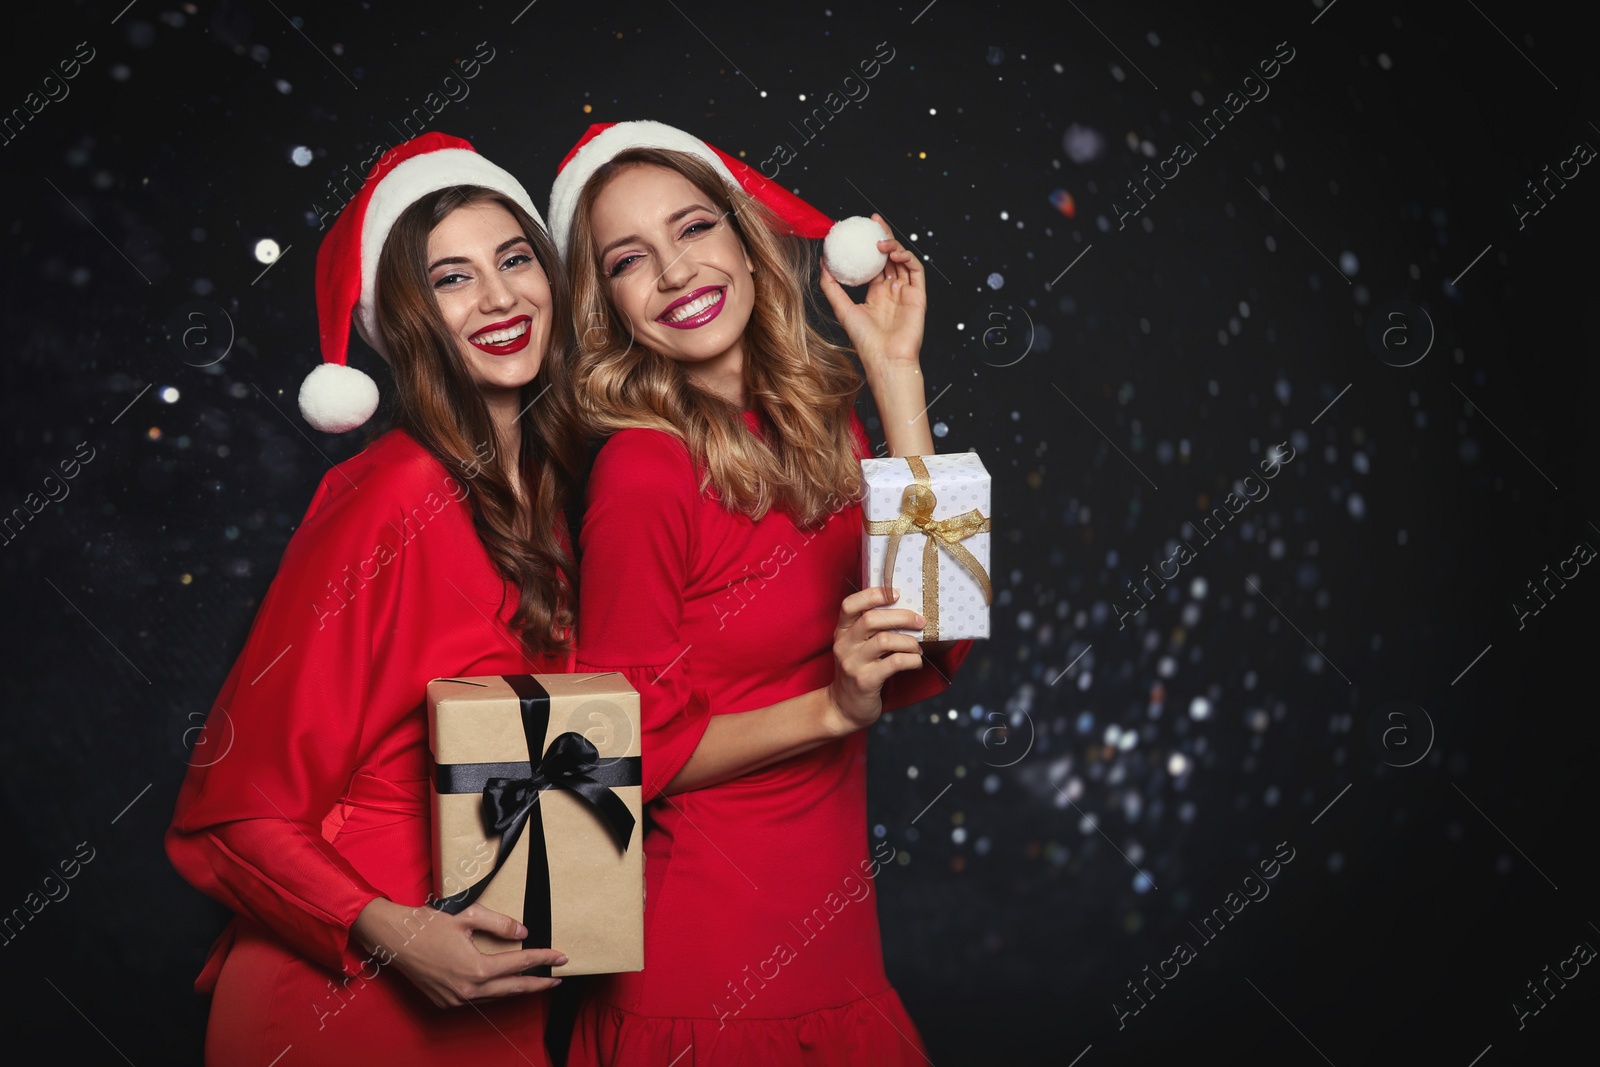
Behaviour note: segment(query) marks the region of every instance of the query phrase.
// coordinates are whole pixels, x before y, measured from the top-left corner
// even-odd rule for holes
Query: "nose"
[[[481,287],[480,306],[482,311],[487,312],[501,311],[514,305],[517,299],[506,279],[499,271],[492,271],[485,278]]]
[[[686,287],[696,274],[697,270],[689,254],[689,250],[685,249],[674,254],[672,258],[664,264],[657,281],[658,287],[665,292]]]

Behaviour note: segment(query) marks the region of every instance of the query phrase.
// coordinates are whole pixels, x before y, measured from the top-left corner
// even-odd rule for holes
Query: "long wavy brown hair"
[[[701,473],[701,491],[711,486],[728,509],[758,519],[777,506],[800,524],[814,523],[860,492],[860,476],[849,420],[862,379],[847,350],[825,338],[807,320],[815,256],[803,241],[782,236],[782,225],[760,202],[728,185],[709,165],[691,154],[637,147],[620,153],[589,178],[575,208],[568,257],[577,322],[583,327],[574,375],[578,407],[593,434],[638,427],[659,429],[683,440]],[[754,307],[745,333],[744,382],[753,406],[766,421],[762,436],[751,434],[737,405],[693,385],[680,364],[634,343],[630,328],[613,306],[592,230],[592,206],[607,183],[623,168],[649,164],[680,173],[706,195],[736,230],[756,267]]]
[[[580,422],[572,395],[569,367],[572,358],[571,297],[559,256],[544,229],[512,200],[490,189],[471,185],[445,188],[419,198],[396,219],[379,257],[376,300],[378,327],[388,349],[397,389],[391,407],[393,426],[404,430],[462,480],[478,535],[499,573],[521,591],[511,622],[530,656],[566,652],[570,647],[577,579],[576,565],[558,533],[565,508],[577,490],[583,455]],[[487,202],[504,207],[521,228],[548,280],[552,297],[550,342],[535,379],[523,387],[519,453],[514,463],[484,460],[498,440],[489,410],[438,307],[427,273],[429,236],[446,215],[460,208]],[[531,523],[519,510],[512,479],[520,476],[531,503]]]

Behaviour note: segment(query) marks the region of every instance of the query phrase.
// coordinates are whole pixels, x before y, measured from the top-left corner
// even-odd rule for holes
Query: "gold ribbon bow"
[[[986,604],[992,603],[991,581],[982,564],[959,542],[978,533],[991,531],[991,521],[977,509],[942,520],[932,519],[937,502],[926,466],[919,456],[905,456],[915,481],[904,489],[899,517],[886,520],[863,520],[868,535],[888,537],[881,585],[891,586],[901,536],[914,530],[926,535],[922,557],[923,603],[921,613],[927,621],[923,640],[937,640],[939,636],[939,594],[937,546],[941,546],[972,574],[983,592]]]

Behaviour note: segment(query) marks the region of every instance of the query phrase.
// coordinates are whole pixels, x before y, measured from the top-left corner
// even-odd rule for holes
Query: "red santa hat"
[[[377,323],[375,298],[378,261],[387,236],[401,214],[423,196],[444,188],[467,185],[486,187],[507,196],[543,227],[545,223],[522,185],[508,172],[480,156],[466,140],[431,131],[392,148],[375,164],[355,198],[345,207],[319,246],[315,276],[322,363],[306,377],[299,392],[300,411],[309,424],[326,433],[343,433],[368,421],[378,405],[378,390],[371,378],[347,363],[351,319],[364,340],[388,360]]]
[[[625,150],[643,147],[672,150],[695,156],[710,165],[729,185],[750,195],[771,210],[791,235],[824,240],[824,258],[829,271],[845,285],[864,285],[884,269],[888,256],[877,249],[877,241],[890,236],[871,220],[858,215],[836,223],[796,195],[768,179],[742,161],[677,128],[649,120],[593,124],[563,160],[551,191],[549,214],[551,234],[564,258],[570,245],[570,230],[579,197],[587,181],[603,166]]]

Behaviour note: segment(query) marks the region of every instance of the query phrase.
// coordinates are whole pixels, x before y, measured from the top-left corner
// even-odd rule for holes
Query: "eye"
[[[433,286],[436,290],[453,287],[459,282],[467,280],[467,276],[459,272],[451,272],[435,280]]]
[[[608,277],[616,277],[629,268],[633,263],[642,257],[636,254],[630,254],[619,258],[612,266],[608,272]]]
[[[717,224],[717,220],[702,220],[690,224],[683,232],[684,237],[693,236],[713,229]]]
[[[519,268],[534,261],[529,254],[522,252],[517,252],[510,255],[501,266],[501,270],[507,270]]]

